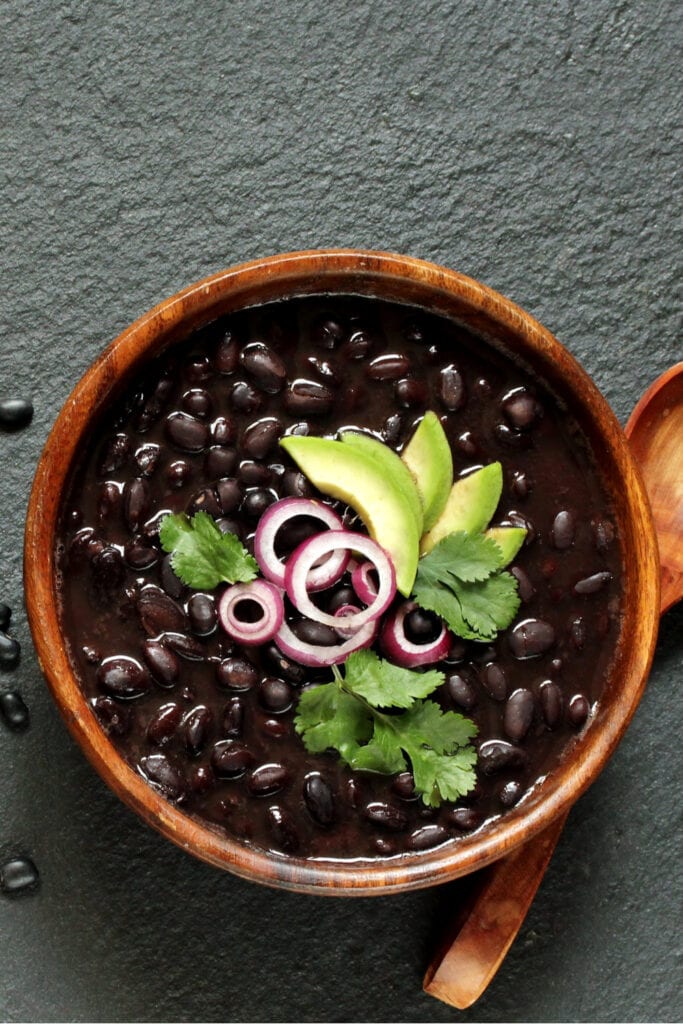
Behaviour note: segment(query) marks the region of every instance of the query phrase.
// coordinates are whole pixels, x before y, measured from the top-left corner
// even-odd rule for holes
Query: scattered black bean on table
[[[0,715],[7,726],[12,730],[18,732],[26,730],[30,723],[30,717],[29,710],[20,693],[15,690],[0,691]]]
[[[32,420],[34,411],[32,401],[17,398],[0,401],[0,428],[7,432],[21,430],[28,426]]]
[[[421,311],[356,297],[313,297],[240,312],[206,327],[148,367],[84,451],[65,504],[62,525],[63,625],[73,645],[75,668],[102,728],[128,761],[164,797],[236,838],[284,854],[339,858],[408,855],[461,839],[526,798],[538,778],[552,770],[577,732],[589,726],[618,637],[620,550],[614,522],[593,458],[577,424],[520,368],[455,325]],[[523,605],[512,628],[485,646],[456,638],[439,667],[446,678],[435,696],[443,708],[471,717],[477,727],[477,786],[462,800],[430,809],[417,797],[410,768],[391,776],[349,771],[333,753],[307,754],[295,733],[294,715],[301,686],[330,680],[330,671],[306,669],[270,643],[256,650],[233,643],[217,625],[216,594],[191,591],[177,576],[159,541],[159,523],[166,512],[205,510],[252,551],[254,532],[262,513],[281,497],[321,497],[277,444],[283,434],[333,435],[342,426],[364,427],[400,452],[427,408],[439,414],[453,451],[455,476],[496,459],[503,464],[504,487],[495,522],[525,527],[528,537],[512,567]],[[416,611],[406,621],[414,643],[434,636],[434,616]],[[292,630],[314,643],[334,642],[330,629],[291,619]],[[347,576],[323,598],[330,612],[355,598]],[[308,523],[280,538],[283,555],[307,535]],[[0,630],[10,621],[0,604]]]
[[[34,863],[30,858],[23,856],[6,861],[0,868],[0,889],[7,895],[17,895],[34,891],[39,885],[39,873]]]

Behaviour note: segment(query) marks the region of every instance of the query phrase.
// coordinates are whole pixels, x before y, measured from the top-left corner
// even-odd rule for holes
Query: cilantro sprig
[[[257,562],[245,549],[237,536],[231,533],[222,533],[211,516],[204,511],[199,511],[190,519],[186,514],[169,514],[162,520],[159,535],[163,550],[171,554],[171,562],[174,572],[186,585],[195,589],[213,589],[221,583],[249,582],[256,578],[259,568]]]
[[[498,632],[511,624],[520,607],[517,583],[512,573],[501,571],[502,553],[500,547],[491,539],[480,533],[455,532],[442,539],[419,563],[414,589],[415,599],[422,608],[432,611],[444,619],[451,630],[465,639],[484,642],[493,640]]]
[[[295,726],[309,752],[318,753],[333,748],[350,768],[392,774],[411,768],[417,792],[427,806],[437,806],[444,800],[454,801],[471,791],[475,784],[476,752],[470,742],[477,732],[475,724],[458,713],[442,710],[436,702],[426,699],[444,680],[444,674],[436,670],[418,672],[399,667],[381,659],[369,649],[350,654],[343,666],[343,675],[338,666],[333,666],[334,681],[303,691],[298,703]]]

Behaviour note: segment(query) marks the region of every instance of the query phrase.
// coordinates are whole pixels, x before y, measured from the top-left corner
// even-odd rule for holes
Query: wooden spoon
[[[430,963],[424,979],[424,991],[459,1009],[465,1009],[477,1000],[493,978],[518,932],[542,879],[568,816],[562,815],[542,833],[506,857],[474,876],[470,897],[460,910],[448,934]],[[681,361],[654,382],[635,407],[625,429],[633,453],[640,466],[652,509],[660,553],[661,595],[660,610],[662,614],[683,597],[683,365]]]

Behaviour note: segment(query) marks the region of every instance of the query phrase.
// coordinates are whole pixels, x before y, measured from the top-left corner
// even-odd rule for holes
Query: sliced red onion
[[[285,586],[285,563],[275,554],[275,543],[277,535],[281,528],[293,518],[305,516],[316,519],[331,530],[343,529],[342,519],[331,509],[317,500],[302,498],[288,498],[279,501],[270,506],[260,518],[254,537],[254,555],[264,576],[269,580],[281,587]],[[311,568],[307,582],[307,589],[311,592],[325,589],[339,580],[345,571],[350,556],[348,552],[343,550],[327,551],[325,559]]]
[[[284,621],[284,604],[281,590],[273,584],[264,580],[257,579],[249,583],[236,584],[225,590],[218,603],[218,616],[221,625],[227,634],[244,645],[257,645],[270,641],[276,634]],[[240,603],[248,601],[257,604],[262,611],[262,615],[254,622],[245,621],[237,615]]]
[[[352,636],[356,630],[349,630],[345,624],[344,619],[361,611],[357,605],[345,604],[335,610],[334,616],[340,620],[338,624],[334,627],[335,631],[342,636]]]
[[[405,617],[418,607],[415,602],[409,601],[401,604],[386,620],[383,626],[380,642],[383,649],[390,660],[396,664],[408,668],[436,662],[445,657],[454,639],[444,624],[438,636],[435,640],[422,644],[415,644],[407,638],[405,631]]]
[[[311,568],[320,557],[330,551],[341,550],[358,552],[373,563],[378,575],[379,585],[377,594],[367,608],[347,617],[344,629],[359,629],[382,614],[392,601],[396,591],[395,571],[389,556],[375,541],[365,535],[345,530],[330,530],[303,542],[288,559],[285,576],[285,585],[288,595],[301,615],[334,627],[339,625],[334,615],[322,611],[313,604],[308,593],[307,579]]]
[[[378,590],[375,581],[370,574],[375,571],[375,567],[371,561],[366,561],[359,564],[357,562],[351,573],[351,583],[359,598],[367,604],[376,598]]]
[[[374,621],[368,622],[360,629],[355,631],[351,637],[339,645],[317,645],[306,642],[298,638],[284,620],[274,639],[281,652],[300,664],[313,667],[323,667],[343,662],[351,653],[362,648],[370,646],[375,638],[378,624]]]

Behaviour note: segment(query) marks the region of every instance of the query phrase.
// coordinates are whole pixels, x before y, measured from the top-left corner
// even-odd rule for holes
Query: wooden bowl
[[[38,466],[29,503],[25,545],[25,575],[28,615],[40,663],[68,728],[104,781],[143,819],[180,846],[208,862],[255,881],[298,891],[343,895],[365,895],[405,891],[439,883],[484,867],[534,836],[569,808],[599,773],[624,732],[641,696],[653,653],[659,620],[659,576],[656,540],[645,490],[617,420],[586,373],[546,329],[512,302],[468,277],[413,258],[377,252],[314,251],[276,256],[229,269],[193,285],[157,306],[122,333],[103,353],[76,386],[53,427]],[[624,566],[624,615],[612,673],[591,725],[559,765],[521,804],[478,832],[429,851],[370,863],[329,863],[267,853],[242,845],[193,819],[158,794],[129,767],[105,735],[83,695],[68,658],[60,626],[55,579],[55,541],[60,507],[69,471],[97,417],[124,375],[177,339],[221,315],[258,303],[313,293],[350,293],[413,304],[459,321],[539,373],[568,404],[599,456],[604,480],[614,506]]]

